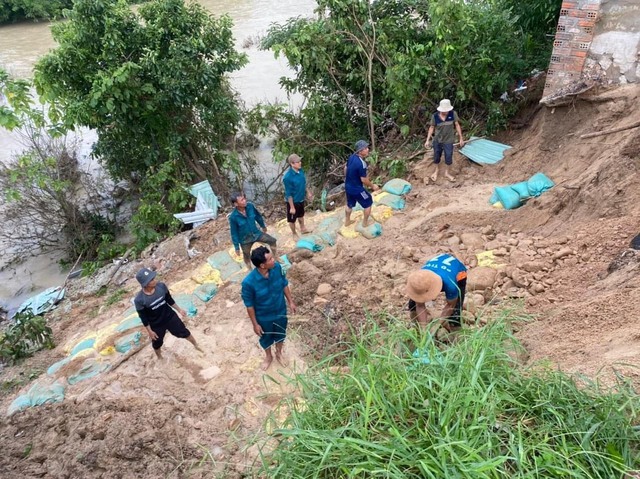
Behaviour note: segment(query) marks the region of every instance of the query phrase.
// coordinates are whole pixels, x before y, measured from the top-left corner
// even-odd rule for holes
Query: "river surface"
[[[199,0],[202,5],[215,15],[228,14],[234,21],[233,32],[238,50],[247,54],[249,59],[248,65],[232,75],[232,84],[247,105],[251,106],[261,101],[287,101],[293,106],[300,105],[300,97],[288,99],[279,86],[279,77],[291,74],[284,59],[274,59],[272,52],[259,51],[256,44],[243,49],[245,41],[264,34],[272,23],[283,23],[289,18],[299,16],[312,16],[315,5],[315,0]],[[33,65],[38,58],[56,46],[50,32],[50,22],[24,23],[0,27],[0,65],[15,77],[31,78]],[[60,285],[66,276],[66,272],[58,266],[56,256],[39,256],[15,268],[6,268],[0,272],[0,306],[10,309],[17,307],[24,299],[49,287]],[[0,161],[5,162],[22,149],[17,136],[0,128]],[[263,142],[255,153],[266,176],[277,171],[271,159],[271,151],[267,143]],[[95,135],[89,131],[83,131],[79,133],[83,145],[80,150],[83,156],[82,167],[90,167],[91,161],[88,156]]]

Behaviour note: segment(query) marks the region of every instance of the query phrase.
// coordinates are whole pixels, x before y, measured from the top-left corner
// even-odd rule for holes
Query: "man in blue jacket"
[[[367,178],[367,172],[368,166],[365,160],[369,154],[369,144],[363,140],[358,140],[355,145],[355,152],[348,159],[345,169],[345,188],[346,196],[345,223],[346,227],[352,223],[351,216],[352,210],[356,203],[360,204],[364,210],[363,215],[362,226],[367,228],[373,202],[371,194],[365,187],[366,186],[375,191],[381,189]]]
[[[427,261],[423,268],[408,275],[406,287],[406,293],[410,299],[409,304],[412,319],[416,320],[421,327],[427,327],[430,318],[425,303],[435,300],[441,292],[445,292],[446,305],[439,317],[442,318],[442,326],[449,332],[457,331],[461,327],[462,309],[464,303],[467,277],[467,269],[461,261],[449,254],[441,254]]]
[[[248,203],[246,198],[243,193],[238,192],[231,195],[230,201],[236,207],[229,216],[228,219],[230,227],[231,238],[237,255],[242,251],[243,259],[249,270],[252,270],[252,264],[250,259],[251,249],[254,243],[258,242],[269,245],[274,258],[277,258],[276,246],[276,239],[267,233],[267,227],[261,214],[252,203]]]
[[[303,234],[309,233],[305,226],[304,220],[305,208],[305,198],[312,199],[312,196],[307,188],[305,174],[301,166],[301,158],[296,154],[290,154],[287,160],[290,166],[283,178],[287,216],[287,221],[291,230],[293,235],[297,236],[295,223],[296,219],[300,225],[300,229]]]
[[[252,324],[253,331],[259,338],[260,346],[265,350],[265,358],[262,365],[263,370],[268,369],[274,359],[270,347],[275,344],[275,357],[281,365],[286,366],[282,353],[287,327],[287,308],[285,298],[292,313],[296,313],[296,306],[293,301],[287,279],[281,267],[266,247],[262,246],[255,249],[251,255],[251,260],[256,268],[246,276],[242,283],[241,296]]]

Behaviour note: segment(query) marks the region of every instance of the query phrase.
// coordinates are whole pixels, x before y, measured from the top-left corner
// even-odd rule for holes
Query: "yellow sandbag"
[[[484,251],[476,254],[478,261],[477,267],[495,267],[495,257],[492,250]]]
[[[99,351],[99,354],[102,356],[108,356],[116,353],[116,350],[114,346],[109,346]]]
[[[78,339],[77,337],[70,340],[66,343],[63,349],[66,355],[69,355],[76,346],[85,341],[93,339],[95,340],[96,335],[96,331],[89,331],[83,336]]]
[[[340,235],[344,237],[349,239],[358,237],[360,234],[359,232],[355,231],[354,227],[356,223],[353,224],[348,226],[343,226],[338,232]]]
[[[191,278],[194,281],[199,284],[214,283],[219,286],[223,284],[220,271],[210,266],[212,265],[205,263],[199,267],[192,273]]]
[[[384,191],[380,191],[376,193],[375,193],[372,195],[373,199],[374,202],[378,202],[381,199],[390,194]]]
[[[113,346],[113,340],[123,333],[121,333],[115,330],[119,323],[114,323],[102,328],[97,332],[94,347],[95,351],[100,351],[109,346]]]
[[[229,254],[233,260],[239,263],[244,264],[242,253],[236,255],[235,250],[236,249],[232,246],[228,251]]]
[[[170,289],[172,295],[179,294],[192,294],[199,284],[190,278],[188,278],[171,284]]]
[[[384,205],[374,205],[372,208],[372,214],[377,222],[385,221],[390,218],[393,214],[393,210],[391,207]]]
[[[503,204],[499,201],[495,203],[492,206],[497,209],[504,209],[504,208]]]

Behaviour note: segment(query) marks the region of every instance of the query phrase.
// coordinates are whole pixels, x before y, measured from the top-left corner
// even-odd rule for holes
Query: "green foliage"
[[[47,324],[46,319],[42,316],[35,316],[29,312],[23,312],[15,315],[12,322],[6,330],[0,334],[0,360],[7,362],[14,363],[21,359],[31,356],[34,352],[44,348],[51,349],[55,347],[52,330]]]
[[[35,68],[35,85],[46,100],[55,99],[65,108],[67,123],[86,126],[97,130],[99,138],[94,151],[115,179],[141,179],[142,204],[134,232],[141,243],[157,239],[156,233],[166,233],[173,224],[169,213],[180,209],[184,199],[175,186],[207,178],[211,179],[217,191],[223,195],[227,185],[221,168],[229,163],[227,150],[241,119],[236,97],[230,89],[226,75],[244,65],[247,58],[235,51],[229,16],[215,18],[197,3],[184,4],[183,0],[154,0],[143,5],[134,13],[123,0],[77,0],[67,22],[55,25],[52,33],[60,46],[39,60]],[[171,177],[164,175],[164,182],[151,178],[166,164],[171,164]],[[158,188],[148,189],[148,180]]]
[[[61,17],[65,9],[71,8],[73,4],[73,0],[0,0],[0,23],[15,21],[23,19],[52,19]]]
[[[328,156],[345,158],[356,138],[367,137],[372,144],[392,131],[405,137],[425,130],[428,120],[423,112],[431,113],[442,97],[452,98],[464,123],[465,115],[486,121],[491,113],[491,125],[503,124],[509,112],[496,99],[518,80],[526,77],[534,67],[544,68],[549,60],[534,52],[535,48],[548,49],[553,40],[538,33],[546,30],[558,13],[558,1],[520,2],[509,0],[373,0],[317,0],[319,15],[317,19],[294,19],[270,29],[261,46],[272,50],[276,56],[283,56],[294,69],[294,77],[280,80],[286,91],[303,93],[307,99],[297,119],[289,119],[293,136],[279,138],[275,146],[278,151],[304,151],[305,158],[322,171],[326,169]],[[531,42],[534,48],[529,48],[524,42]]]
[[[127,290],[123,288],[120,288],[117,290],[109,296],[105,302],[105,307],[108,307],[122,300],[122,299],[127,292]]]
[[[44,371],[39,369],[31,369],[27,374],[23,373],[20,373],[20,376],[12,379],[2,381],[0,384],[0,396],[8,395],[9,394],[31,382],[39,377]]]
[[[441,349],[429,336],[405,328],[395,317],[382,327],[370,324],[366,333],[360,332],[345,353],[327,359],[297,378],[296,385],[302,395],[281,405],[288,416],[283,426],[277,424],[270,440],[277,439],[278,447],[263,459],[263,469],[255,474],[271,477],[430,478],[615,478],[639,467],[637,452],[640,439],[634,425],[640,401],[630,384],[622,381],[613,389],[587,381],[579,383],[553,368],[524,368],[515,361],[520,349],[505,323],[514,318],[504,317],[479,330],[465,331],[456,343]]]

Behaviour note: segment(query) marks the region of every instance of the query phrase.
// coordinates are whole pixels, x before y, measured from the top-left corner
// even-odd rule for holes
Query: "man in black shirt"
[[[157,273],[144,267],[136,274],[136,278],[143,289],[135,296],[134,302],[136,310],[151,339],[153,348],[158,358],[162,357],[160,349],[163,344],[163,340],[167,330],[176,337],[187,339],[198,351],[202,352],[194,337],[186,327],[176,312],[180,313],[181,317],[186,317],[186,313],[181,307],[177,305],[172,297],[166,284],[155,279]]]

